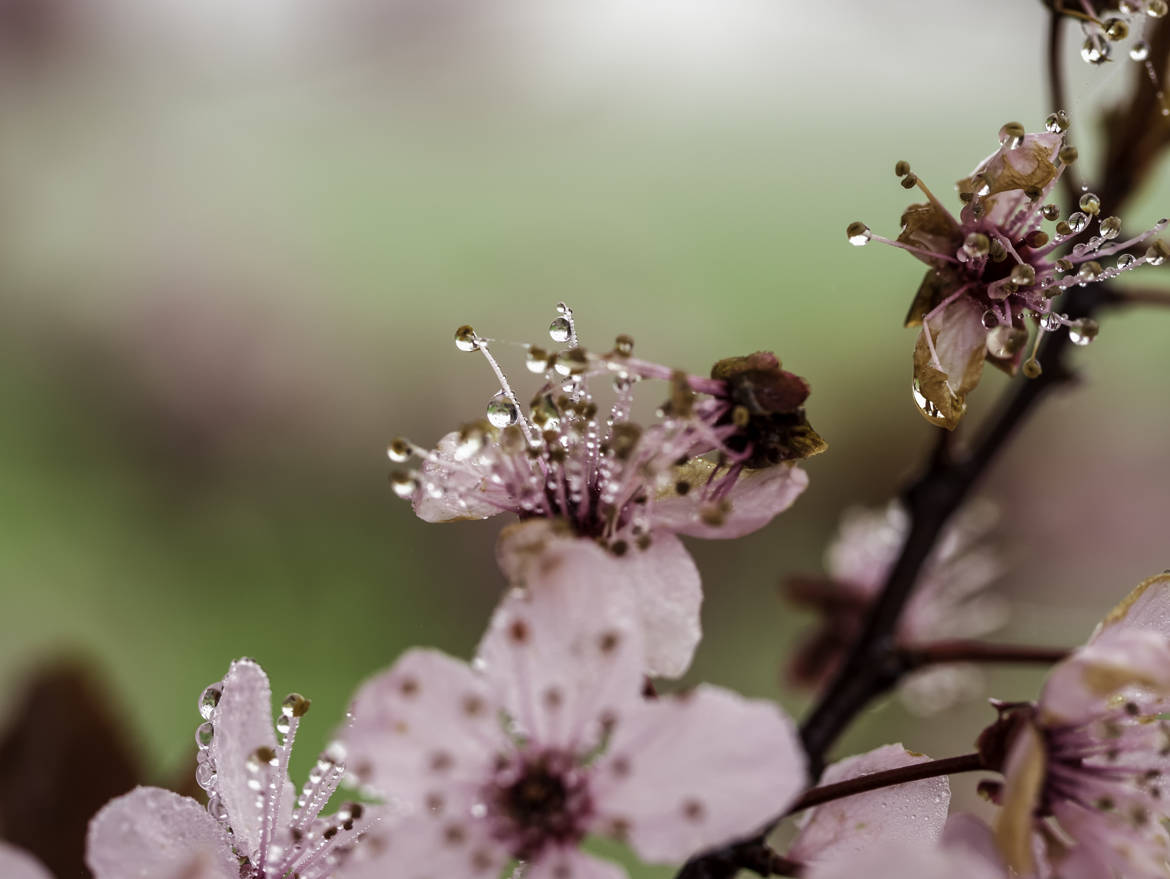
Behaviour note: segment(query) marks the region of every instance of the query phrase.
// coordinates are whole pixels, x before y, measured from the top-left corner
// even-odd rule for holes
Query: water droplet
[[[987,235],[977,232],[971,232],[965,238],[962,248],[964,253],[969,257],[974,258],[978,258],[986,256],[990,250],[990,240]]]
[[[390,475],[391,486],[393,490],[398,497],[404,499],[411,499],[419,487],[420,483],[416,472],[396,471]]]
[[[1126,270],[1132,268],[1137,259],[1130,253],[1125,253],[1118,256],[1116,263],[1117,268],[1121,270]]]
[[[563,301],[559,301],[556,307],[557,313],[567,318],[572,317],[574,311]]]
[[[207,805],[207,812],[216,820],[222,822],[227,821],[229,816],[226,808],[220,799],[217,795],[212,795],[209,799]]]
[[[1043,330],[1047,332],[1054,332],[1063,325],[1060,314],[1051,312],[1042,316],[1040,320],[1040,325]]]
[[[518,421],[519,413],[517,408],[505,394],[497,393],[488,403],[486,409],[486,416],[489,422],[496,428],[503,428],[513,425]]]
[[[1146,7],[1146,12],[1149,17],[1157,19],[1166,16],[1169,7],[1165,0],[1148,0]]]
[[[199,725],[195,735],[197,747],[202,750],[210,747],[214,737],[214,727],[211,721],[209,720]]]
[[[470,811],[472,817],[479,819],[486,817],[488,811],[485,803],[477,802],[472,805]]]
[[[285,736],[289,731],[291,727],[291,718],[283,713],[277,718],[275,725],[277,732]]]
[[[1082,46],[1081,53],[1083,59],[1087,62],[1096,65],[1105,63],[1109,58],[1110,52],[1110,48],[1108,43],[1096,36],[1091,36],[1085,40]]]
[[[548,330],[550,338],[554,341],[561,343],[569,341],[571,334],[571,325],[569,320],[564,317],[558,317],[551,322]]]
[[[849,243],[855,246],[864,246],[870,241],[872,234],[869,228],[866,224],[856,220],[847,227],[847,236]]]
[[[1078,271],[1077,276],[1078,281],[1084,284],[1090,283],[1098,280],[1102,272],[1102,268],[1101,264],[1095,261],[1090,261],[1081,265]]]
[[[210,720],[213,712],[217,706],[222,694],[222,683],[218,682],[205,688],[200,696],[198,703],[198,709],[201,716],[206,720]]]
[[[615,338],[614,352],[623,357],[627,357],[631,356],[634,346],[634,341],[632,337],[626,334],[621,334]]]
[[[483,449],[486,441],[486,437],[484,429],[478,423],[469,425],[460,430],[453,454],[454,459],[458,461],[467,461]]]
[[[1086,192],[1080,196],[1078,203],[1082,211],[1091,214],[1097,214],[1100,208],[1100,198],[1094,193],[1090,192]],[[1072,222],[1070,217],[1070,223]]]
[[[1067,113],[1063,110],[1050,114],[1045,121],[1045,127],[1048,132],[1053,133],[1060,133],[1066,130],[1069,126],[1069,119]]]
[[[1070,228],[1073,233],[1080,233],[1087,227],[1088,221],[1088,216],[1084,213],[1079,211],[1073,213],[1069,216],[1067,221]]]
[[[215,768],[213,764],[209,762],[205,762],[197,765],[195,773],[196,780],[200,787],[206,791],[210,790],[215,786],[216,776]]]
[[[1021,123],[1012,121],[1003,125],[999,131],[999,139],[1001,144],[1009,149],[1015,149],[1021,144],[1027,131]]]
[[[1028,334],[1023,328],[1005,325],[1001,325],[989,331],[987,335],[987,349],[991,356],[1002,359],[1009,359],[1019,352],[1027,340]]]
[[[547,371],[548,367],[548,352],[541,348],[534,346],[529,346],[526,356],[526,367],[530,373],[540,375]]]
[[[1012,270],[1010,276],[1011,282],[1019,286],[1030,286],[1035,282],[1036,274],[1034,267],[1026,264],[1017,264]]]
[[[1145,258],[1148,264],[1154,266],[1162,265],[1165,260],[1166,255],[1165,250],[1165,246],[1159,247],[1160,241],[1148,248],[1145,254]]]
[[[1039,362],[1034,358],[1030,358],[1022,364],[1022,370],[1025,376],[1030,379],[1038,378],[1042,373],[1042,368]]]
[[[409,460],[412,452],[411,445],[404,437],[398,437],[391,441],[387,449],[387,455],[390,460],[397,463],[403,463]]]
[[[982,313],[981,320],[984,328],[991,329],[999,325],[999,318],[994,310],[988,309]]]
[[[1059,216],[1060,210],[1058,206],[1054,204],[1045,204],[1040,210],[1043,217],[1050,221],[1056,220]]]
[[[1083,346],[1087,345],[1095,339],[1099,331],[1099,325],[1096,320],[1089,318],[1082,318],[1075,321],[1069,325],[1069,338],[1072,343],[1079,346]]]
[[[1146,41],[1142,40],[1134,43],[1129,50],[1129,55],[1131,59],[1138,62],[1142,62],[1148,59],[1150,51],[1149,45]]]
[[[473,328],[469,325],[463,325],[456,330],[455,335],[455,342],[456,346],[460,351],[469,352],[476,350],[479,346],[479,339]]]
[[[1104,23],[1105,35],[1112,41],[1117,41],[1124,40],[1129,34],[1129,24],[1123,19],[1115,17],[1106,20]]]

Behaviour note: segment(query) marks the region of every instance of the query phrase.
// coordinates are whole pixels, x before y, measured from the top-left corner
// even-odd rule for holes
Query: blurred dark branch
[[[1054,6],[1050,16],[1047,46],[1047,58],[1049,89],[1053,112],[1063,110],[1068,112],[1063,63],[1065,22],[1064,17]],[[1068,204],[1068,209],[1073,210],[1081,192],[1079,183],[1072,166],[1065,168],[1062,178],[1062,185]]]
[[[906,669],[915,669],[929,665],[962,662],[988,664],[1034,664],[1051,665],[1060,661],[1068,655],[1069,650],[1065,648],[1028,645],[999,644],[964,640],[952,640],[900,649],[900,659]]]
[[[1114,306],[1133,305],[1152,305],[1164,307],[1170,307],[1170,290],[1147,288],[1140,288],[1127,287],[1118,289],[1111,289],[1106,303]]]

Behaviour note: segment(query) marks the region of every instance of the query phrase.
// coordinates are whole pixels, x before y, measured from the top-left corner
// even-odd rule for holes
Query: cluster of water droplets
[[[326,879],[359,839],[354,827],[365,808],[357,803],[344,803],[334,815],[322,818],[320,814],[346,776],[344,750],[340,743],[332,742],[318,758],[296,800],[288,823],[281,821],[281,805],[290,794],[286,791],[288,763],[301,717],[308,711],[309,701],[295,692],[283,700],[275,725],[279,740],[276,749],[263,746],[252,752],[246,760],[247,786],[255,795],[253,805],[260,822],[260,834],[254,858],[249,858],[246,841],[236,837],[234,846],[242,861],[240,879],[275,879],[291,875],[301,879]],[[232,818],[219,792],[219,775],[211,749],[216,736],[217,713],[225,685],[222,681],[204,688],[197,705],[203,721],[196,730],[197,758],[196,781],[208,795],[207,811],[233,836]]]
[[[1167,0],[1120,0],[1115,13],[1102,18],[1093,11],[1092,4],[1085,4],[1087,13],[1064,11],[1080,19],[1085,38],[1081,47],[1081,56],[1086,63],[1099,66],[1111,60],[1114,54],[1113,47],[1133,38],[1129,43],[1128,55],[1131,60],[1142,65],[1155,89],[1163,116],[1170,116],[1170,112],[1157,70],[1149,59],[1150,54],[1149,29],[1156,21],[1165,17],[1170,10]]]

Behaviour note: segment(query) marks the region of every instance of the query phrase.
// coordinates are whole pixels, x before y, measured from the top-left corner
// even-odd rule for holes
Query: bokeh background
[[[849,248],[842,230],[854,218],[892,235],[908,198],[890,171],[904,157],[939,192],[995,148],[998,126],[1015,118],[1036,129],[1049,109],[1042,54],[1047,14],[1040,2],[799,4],[782,0],[250,0],[0,0],[0,724],[10,720],[32,675],[62,655],[82,657],[154,780],[170,780],[190,761],[197,694],[241,654],[261,660],[280,695],[295,688],[314,699],[293,770],[302,772],[339,719],[354,685],[416,643],[468,656],[503,585],[492,558],[498,522],[426,526],[387,487],[386,441],[399,432],[425,444],[479,413],[496,386],[483,361],[455,350],[451,332],[465,322],[494,337],[542,343],[557,300],[573,305],[584,343],[607,347],[619,331],[632,335],[642,356],[701,372],[722,356],[770,348],[814,386],[808,413],[831,450],[808,464],[812,484],[798,505],[762,532],[731,544],[691,542],[706,585],[705,638],[688,681],[710,680],[802,710],[809,696],[784,687],[778,670],[809,618],[779,600],[783,575],[817,570],[843,509],[885,502],[914,470],[932,436],[909,396],[912,332],[900,326],[922,266],[890,248]],[[998,536],[1011,569],[1000,585],[1013,610],[1003,638],[1071,645],[1134,583],[1169,566],[1170,428],[1166,357],[1170,312],[1111,313],[1096,344],[1076,354],[1087,381],[1043,406],[981,488],[1004,511]],[[923,721],[891,699],[867,714],[839,747],[840,754],[894,739],[939,757],[965,750],[990,713],[980,700]],[[1082,175],[1092,182],[1096,112],[1141,73],[1129,60],[1091,69],[1075,56],[1075,33],[1067,60]],[[1170,208],[1170,174],[1162,173],[1124,215],[1131,228],[1148,226]],[[1041,673],[992,672],[996,696],[1028,699]],[[967,419],[974,424],[1008,380],[988,373]],[[635,868],[635,877],[668,877],[670,869]],[[509,364],[520,386],[527,381],[518,353]],[[956,799],[969,804],[972,784],[957,783]]]

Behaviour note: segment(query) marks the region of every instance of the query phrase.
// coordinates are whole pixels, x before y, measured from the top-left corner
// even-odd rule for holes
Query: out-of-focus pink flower
[[[910,522],[901,504],[891,503],[883,509],[850,509],[844,515],[838,536],[825,553],[827,577],[796,576],[786,581],[785,590],[792,600],[815,609],[823,616],[819,626],[794,653],[789,671],[791,679],[802,685],[819,685],[832,675],[860,630],[867,610],[881,589],[901,549]],[[995,511],[988,505],[976,504],[967,508],[947,527],[921,572],[916,589],[901,619],[897,634],[900,645],[910,647],[948,639],[983,636],[1001,625],[1007,612],[1002,598],[986,591],[1003,570],[998,556],[984,541],[995,520]],[[925,668],[910,675],[900,689],[907,704],[918,712],[930,712],[947,706],[958,696],[978,689],[978,670],[969,666],[945,665]]]
[[[354,772],[372,791],[393,797],[408,814],[380,826],[370,847],[379,853],[358,876],[422,879],[429,876],[496,877],[508,862],[523,862],[528,879],[622,877],[625,871],[579,851],[585,836],[598,833],[626,841],[648,862],[679,862],[702,850],[750,833],[789,804],[805,783],[805,760],[792,722],[775,706],[705,685],[686,695],[647,700],[642,697],[642,634],[628,591],[597,578],[590,589],[581,588],[590,545],[579,540],[559,553],[542,555],[528,570],[527,589],[512,591],[497,610],[471,666],[431,650],[412,650],[357,691],[344,739]]]
[[[1000,705],[1001,719],[981,736],[981,748],[993,764],[1002,761],[1005,783],[990,788],[991,796],[1003,805],[997,828],[997,839],[1011,867],[1024,875],[1051,862],[1055,875],[1081,877],[1165,877],[1170,869],[1170,838],[1163,823],[1170,817],[1165,780],[1170,769],[1170,724],[1164,719],[1170,704],[1170,573],[1146,580],[1104,621],[1087,643],[1054,668],[1037,703]],[[1036,857],[1034,838],[1038,831],[1046,844],[1040,859]]]
[[[302,879],[320,879],[337,874],[338,865],[350,854],[362,830],[374,823],[370,809],[345,804],[334,816],[319,815],[344,776],[344,763],[337,747],[323,753],[298,796],[287,777],[288,761],[300,721],[310,702],[296,693],[284,699],[274,733],[269,680],[257,663],[244,659],[234,662],[222,681],[205,688],[198,705],[204,721],[195,734],[199,749],[196,779],[210,796],[206,809],[192,799],[159,788],[141,787],[111,801],[91,820],[86,859],[96,879],[272,879],[294,874]]]
[[[902,784],[841,798],[808,810],[802,818],[799,833],[787,853],[790,858],[808,865],[818,865],[851,858],[881,844],[896,842],[923,848],[934,847],[940,839],[949,809],[950,789],[947,777],[941,776]],[[908,751],[899,744],[892,744],[838,762],[828,767],[822,777],[821,784],[831,784],[879,772],[929,761],[928,757]]]
[[[38,861],[31,855],[20,849],[0,841],[0,876],[4,879],[53,879],[52,874]]]
[[[927,841],[913,840],[902,832],[890,838],[876,838],[870,844],[850,852],[843,857],[814,864],[805,874],[806,879],[856,879],[860,876],[893,877],[900,879],[1008,879],[1009,875],[995,849],[990,829],[970,815],[955,815],[947,821],[940,841],[937,836]]]
[[[810,391],[805,380],[783,370],[774,355],[763,353],[720,361],[706,379],[633,358],[633,340],[619,335],[612,352],[597,355],[579,347],[571,310],[563,304],[549,331],[552,338],[570,347],[555,353],[527,345],[527,367],[543,379],[526,412],[491,351],[492,343],[465,326],[455,335],[458,348],[483,354],[496,376],[501,389],[487,405],[487,418],[444,436],[432,452],[400,438],[390,445],[389,456],[398,463],[420,457],[421,469],[394,473],[391,481],[399,495],[412,500],[418,516],[430,522],[478,519],[509,511],[526,520],[555,521],[558,535],[589,542],[597,550],[587,558],[640,593],[648,609],[670,604],[677,612],[660,619],[647,616],[647,673],[676,677],[686,670],[699,635],[700,579],[692,561],[676,535],[732,539],[760,528],[793,503],[809,481],[794,463],[826,447],[805,419],[803,405]],[[667,397],[655,422],[646,428],[633,420],[634,394],[647,382],[665,383]],[[531,547],[545,540],[549,530],[538,526],[536,537],[511,538]],[[500,553],[505,560],[514,550],[505,544]]]
[[[957,184],[963,206],[957,219],[902,161],[895,168],[906,188],[920,188],[928,202],[909,206],[902,217],[902,229],[896,241],[874,235],[864,223],[851,223],[846,234],[857,246],[876,240],[903,248],[930,266],[907,315],[906,326],[922,326],[914,356],[913,396],[921,414],[931,423],[952,430],[966,410],[966,396],[978,384],[985,360],[1013,375],[1019,368],[1029,336],[1023,319],[1030,314],[1041,331],[1054,331],[1066,326],[1074,343],[1087,345],[1099,331],[1095,321],[1085,318],[1071,321],[1056,310],[1052,299],[1072,286],[1107,280],[1143,264],[1160,265],[1170,253],[1170,248],[1158,240],[1139,255],[1128,251],[1164,229],[1167,219],[1141,235],[1120,242],[1121,220],[1115,216],[1100,216],[1101,200],[1091,192],[1081,195],[1079,209],[1062,220],[1057,205],[1046,203],[1065,167],[1076,158],[1076,149],[1066,144],[1067,117],[1062,111],[1048,117],[1045,133],[1026,133],[1021,123],[1009,123],[1000,129],[1000,148]],[[1033,356],[1023,365],[1027,375],[1040,375],[1040,366]],[[1052,235],[1042,228],[1045,221],[1056,222]],[[1117,257],[1109,266],[1100,260]]]

